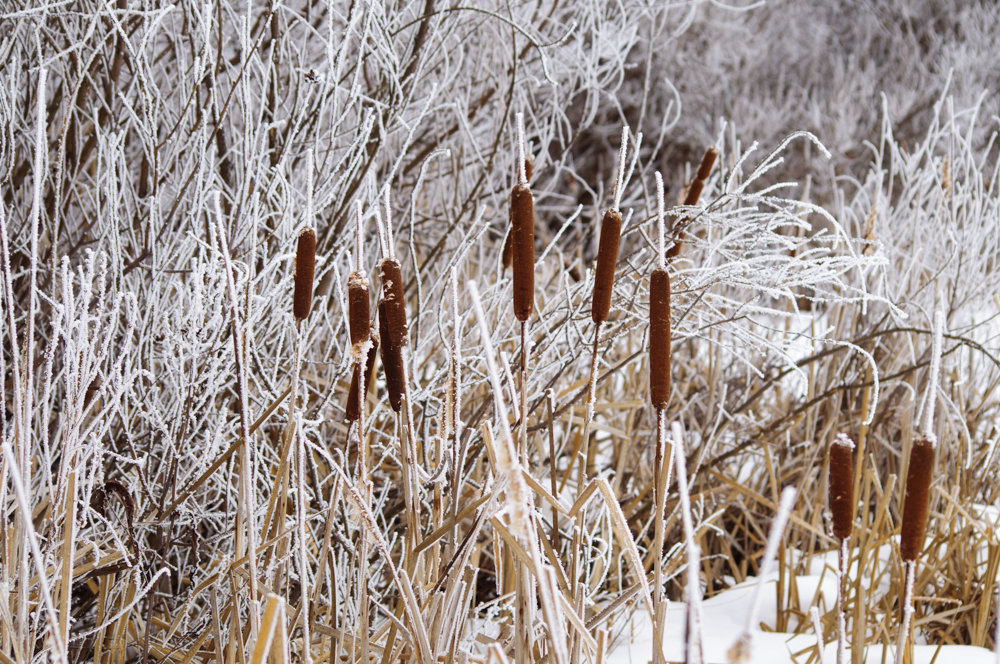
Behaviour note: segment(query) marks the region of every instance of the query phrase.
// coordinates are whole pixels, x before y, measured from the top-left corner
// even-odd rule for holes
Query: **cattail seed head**
[[[696,179],[703,181],[706,181],[711,173],[713,167],[718,155],[718,150],[714,147],[710,147],[705,152],[696,175]]]
[[[393,336],[389,330],[389,317],[387,301],[383,299],[378,304],[379,330],[381,340],[381,355],[390,405],[395,412],[400,412],[404,384],[402,350],[401,346],[394,343]]]
[[[592,305],[592,318],[595,323],[605,322],[609,316],[622,222],[622,217],[619,211],[610,209],[605,212],[602,222],[599,248],[596,266]]]
[[[349,327],[352,349],[356,349],[360,354],[360,348],[370,335],[370,312],[369,289],[368,281],[361,272],[351,272],[348,281],[348,301]]]
[[[369,345],[364,367],[364,373],[363,390],[359,380],[360,374],[359,365],[355,363],[345,411],[347,421],[352,422],[357,421],[360,417],[362,401],[368,393],[371,383],[376,355],[379,345],[378,337],[370,336],[371,343]]]
[[[667,271],[663,269],[654,269],[651,275],[650,286],[650,385],[652,405],[658,409],[665,409],[669,402],[671,390],[671,341],[670,318],[670,283]]]
[[[393,345],[402,348],[407,342],[407,322],[403,292],[403,286],[400,263],[395,259],[387,258],[380,261],[380,278],[382,282],[384,295],[383,302],[386,314],[385,329],[392,341]]]
[[[301,320],[305,319],[310,313],[315,265],[316,238],[314,229],[308,227],[299,232],[295,261],[293,307],[293,313],[296,319]]]
[[[853,482],[853,466],[852,453],[854,449],[854,445],[846,435],[840,434],[830,446],[829,479],[828,485],[829,491],[829,505],[833,519],[833,531],[835,536],[842,540],[848,539],[851,534],[854,517]]]
[[[902,518],[900,551],[903,562],[914,562],[922,550],[929,506],[929,493],[935,458],[935,446],[932,440],[922,437],[915,441],[911,450],[907,475]]]
[[[718,154],[716,149],[712,147],[705,152],[695,177],[688,188],[684,198],[683,204],[689,206],[696,205],[704,188],[706,181],[710,175]]]
[[[519,321],[524,322],[530,318],[533,310],[534,276],[534,221],[533,198],[530,190],[526,185],[518,184],[512,190],[511,198],[513,289],[514,313]]]

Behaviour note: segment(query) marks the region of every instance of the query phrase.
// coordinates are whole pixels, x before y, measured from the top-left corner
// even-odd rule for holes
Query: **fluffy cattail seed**
[[[360,348],[370,335],[370,309],[368,281],[362,273],[355,271],[350,274],[348,281],[348,298],[349,328],[352,347],[356,352],[360,352]]]
[[[383,299],[378,304],[379,331],[381,339],[381,355],[390,405],[395,412],[400,412],[404,384],[403,375],[402,347],[393,342],[393,336],[389,330],[389,318],[387,301]]]
[[[359,380],[359,366],[355,363],[345,411],[347,420],[351,423],[360,419],[362,395],[367,395],[370,388],[374,367],[376,355],[379,345],[378,337],[370,336],[371,342],[369,346],[364,368],[363,390],[360,389]]]
[[[853,468],[852,453],[855,446],[846,435],[840,434],[830,446],[829,479],[829,505],[833,519],[833,531],[835,536],[842,540],[848,539],[851,534],[854,517],[853,482]]]
[[[663,269],[654,269],[651,275],[650,286],[650,385],[652,405],[658,409],[665,409],[669,401],[671,390],[671,341],[670,318],[670,283],[667,271]]]
[[[534,220],[533,199],[529,188],[523,184],[518,184],[513,188],[511,196],[511,219],[512,223],[511,236],[512,252],[514,313],[519,321],[524,322],[530,318],[533,310],[534,275]]]
[[[606,321],[609,315],[612,296],[612,292],[620,238],[622,219],[620,212],[609,208],[605,213],[602,220],[599,249],[596,266],[592,305],[592,318],[595,323],[600,323]]]
[[[296,319],[301,320],[305,319],[310,313],[315,265],[316,238],[314,229],[308,227],[299,232],[295,261],[293,307],[293,313]]]
[[[382,282],[384,296],[383,303],[386,314],[386,322],[380,323],[385,331],[382,337],[387,332],[394,346],[401,348],[407,343],[407,325],[401,268],[399,262],[393,258],[386,258],[380,262],[380,278]]]
[[[908,469],[902,518],[900,552],[903,562],[914,562],[922,549],[929,505],[929,490],[935,461],[935,446],[932,440],[922,437],[915,441],[911,450]]]

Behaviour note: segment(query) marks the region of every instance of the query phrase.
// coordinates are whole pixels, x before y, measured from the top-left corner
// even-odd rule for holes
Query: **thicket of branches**
[[[940,443],[927,542],[917,581],[919,628],[929,641],[991,645],[999,542],[986,506],[996,501],[998,220],[995,72],[977,62],[992,49],[1000,11],[969,1],[947,12],[901,2],[877,8],[808,7],[782,2],[741,8],[709,3],[368,3],[84,2],[0,7],[0,214],[3,288],[0,498],[0,661],[260,661],[269,651],[276,661],[598,661],[632,613],[650,608],[656,415],[649,403],[648,290],[659,238],[654,172],[666,180],[667,244],[684,244],[671,263],[673,396],[663,417],[683,425],[702,590],[710,595],[756,574],[782,486],[799,490],[781,554],[780,575],[792,575],[834,544],[825,510],[827,445],[841,432],[855,439],[859,513],[852,559],[864,574],[847,597],[855,660],[898,627],[898,558],[900,485],[926,388],[934,310],[947,320],[937,422]],[[348,328],[347,281],[356,266],[359,204],[365,273],[378,302],[379,225],[389,224],[406,286],[408,398],[400,415],[389,406],[380,362],[364,412],[364,454],[344,412],[354,364]],[[523,112],[535,205],[535,298],[524,357],[503,255],[517,166],[514,114]],[[590,310],[601,215],[613,204],[623,125],[628,139],[620,206],[624,219],[610,318],[596,333]],[[291,313],[296,238],[303,226],[317,229],[317,264],[312,312],[301,324]],[[667,492],[663,567],[669,597],[682,599],[685,559],[677,485]],[[521,532],[511,497],[525,496],[501,449],[507,425],[520,449],[532,532]],[[720,156],[696,207],[679,205],[704,150],[714,145]],[[806,606],[780,605],[778,630],[811,631]],[[488,378],[487,359],[497,362],[504,413]],[[596,372],[592,421],[586,401],[593,349]],[[478,284],[484,315],[476,318],[468,280]],[[829,641],[836,621],[829,601],[822,617]]]

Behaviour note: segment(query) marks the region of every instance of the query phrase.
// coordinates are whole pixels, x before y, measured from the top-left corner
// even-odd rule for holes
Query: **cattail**
[[[605,212],[602,222],[599,249],[597,260],[592,303],[592,318],[595,323],[605,322],[609,316],[622,221],[622,217],[619,211],[610,209]]]
[[[664,269],[656,269],[651,273],[650,286],[650,386],[652,405],[658,409],[665,409],[669,401],[671,390],[671,341],[670,318],[670,284],[668,272]]]
[[[404,386],[402,348],[393,342],[393,336],[389,330],[389,318],[387,301],[383,299],[378,304],[379,331],[381,339],[381,355],[390,405],[395,412],[399,413]]]
[[[383,327],[389,335],[393,345],[401,349],[407,342],[407,323],[400,262],[393,258],[386,258],[380,262],[380,277],[383,286],[384,298],[380,307],[384,305],[386,318]]]
[[[293,314],[298,321],[306,318],[310,312],[312,295],[315,266],[316,237],[313,228],[306,227],[299,233],[295,261],[293,307]]]
[[[711,147],[706,150],[704,155],[694,178],[690,184],[684,196],[683,203],[686,206],[692,206],[697,205],[707,180],[718,156],[717,148]],[[672,258],[678,255],[682,245],[679,235],[674,237],[674,244],[666,253],[666,258]]]
[[[348,304],[350,337],[353,351],[360,356],[360,350],[365,341],[370,337],[370,309],[368,281],[362,273],[355,271],[350,274],[348,281]]]
[[[853,468],[852,453],[855,446],[846,435],[840,434],[830,446],[829,479],[829,506],[832,513],[834,535],[844,541],[850,537],[854,518],[853,482]]]
[[[701,162],[695,177],[688,189],[684,201],[684,205],[692,206],[697,204],[706,182],[710,174],[718,155],[718,151],[714,147],[710,147],[704,154]]]
[[[347,421],[354,422],[360,418],[362,400],[367,396],[371,383],[376,355],[379,345],[378,337],[370,336],[370,342],[364,368],[363,390],[359,384],[360,367],[356,363],[354,367],[345,411]]]
[[[511,268],[513,257],[513,232],[508,232],[505,238],[502,253],[502,266],[504,270]],[[523,166],[526,178],[526,181],[530,181],[533,173],[533,160],[531,156],[526,156],[523,162]],[[520,178],[520,170],[516,168],[515,177]]]
[[[534,276],[534,215],[532,194],[526,185],[518,184],[513,188],[511,196],[511,217],[512,225],[511,232],[514,314],[519,321],[524,322],[530,318],[533,310]]]
[[[935,443],[927,437],[921,437],[915,441],[910,453],[902,518],[900,551],[903,562],[915,562],[923,546],[929,503],[929,492],[935,458]]]

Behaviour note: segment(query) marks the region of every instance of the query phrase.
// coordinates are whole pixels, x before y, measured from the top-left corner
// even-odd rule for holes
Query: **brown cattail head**
[[[902,518],[900,552],[903,562],[914,562],[922,550],[929,506],[929,493],[935,458],[935,443],[924,436],[914,442],[910,455],[906,484]]]
[[[707,180],[718,157],[718,150],[714,147],[710,147],[705,152],[696,175],[696,179],[703,181],[703,182]]]
[[[846,435],[842,434],[836,437],[830,448],[829,479],[829,505],[833,519],[833,531],[835,536],[842,540],[848,539],[851,534],[854,517],[853,482],[853,466],[852,453],[854,449],[854,445]]]
[[[534,221],[533,198],[530,190],[526,185],[518,184],[512,189],[511,200],[513,288],[514,314],[520,322],[526,322],[530,317],[533,310],[534,275]]]
[[[595,323],[605,322],[609,316],[622,221],[622,217],[619,211],[610,209],[605,212],[602,220],[599,249],[596,266],[592,305],[592,318]]]
[[[670,318],[670,283],[667,271],[663,269],[654,269],[651,275],[650,286],[650,388],[652,405],[658,409],[665,409],[669,402],[671,390],[671,341]]]
[[[301,320],[305,319],[310,313],[315,265],[316,238],[314,229],[307,227],[300,232],[298,236],[294,275],[293,313],[296,319]]]
[[[360,418],[362,398],[367,395],[370,388],[374,367],[376,355],[379,345],[378,337],[372,336],[364,366],[364,373],[363,390],[360,389],[359,381],[360,367],[355,363],[346,406],[346,419],[350,422],[356,421]]]
[[[393,258],[386,258],[380,262],[380,278],[382,282],[384,297],[383,302],[386,314],[386,322],[380,323],[385,331],[383,337],[387,332],[394,346],[401,348],[407,343],[407,323],[400,262]]]
[[[392,335],[389,330],[389,318],[387,301],[383,299],[378,304],[379,331],[381,339],[381,355],[390,405],[395,412],[400,412],[402,394],[404,385],[403,370],[402,347],[393,342]]]
[[[704,188],[706,181],[710,174],[718,153],[715,148],[709,148],[705,153],[695,177],[687,189],[683,202],[684,205],[691,206],[696,205]]]
[[[357,349],[370,337],[370,315],[369,286],[368,281],[362,273],[355,271],[350,274],[348,281],[348,299],[349,329],[352,348]]]

